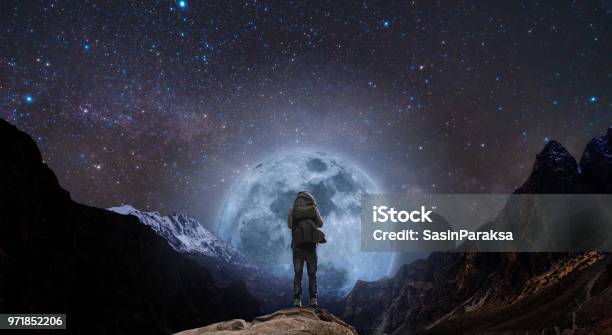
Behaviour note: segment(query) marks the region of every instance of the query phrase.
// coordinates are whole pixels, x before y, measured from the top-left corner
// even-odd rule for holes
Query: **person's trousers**
[[[317,286],[316,272],[317,270],[317,257],[316,248],[310,248],[306,249],[295,247],[293,249],[294,280],[294,294],[296,298],[301,297],[302,289],[302,279],[304,263],[307,265],[307,270],[309,286],[309,292],[310,298],[316,298],[318,293]]]

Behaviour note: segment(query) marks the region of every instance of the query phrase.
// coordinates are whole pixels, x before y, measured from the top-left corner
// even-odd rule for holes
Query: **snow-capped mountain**
[[[146,212],[138,210],[128,204],[107,209],[120,214],[129,215],[133,215],[139,218],[142,223],[152,228],[156,233],[165,238],[174,249],[182,253],[194,253],[217,258],[229,264],[246,266],[247,262],[246,259],[240,252],[230,245],[216,237],[214,234],[205,228],[194,218],[182,213],[177,213],[165,216],[163,216],[158,212]]]
[[[241,282],[245,284],[248,290],[256,299],[260,308],[265,312],[271,312],[283,307],[292,297],[292,292],[287,280],[274,277],[255,266],[250,264],[246,257],[236,249],[219,238],[213,233],[205,228],[194,218],[181,213],[164,216],[157,212],[147,212],[141,211],[129,205],[116,206],[107,210],[126,215],[133,215],[167,241],[172,248],[179,252],[187,255],[209,271],[213,277],[216,285],[220,287],[227,287],[234,283]]]

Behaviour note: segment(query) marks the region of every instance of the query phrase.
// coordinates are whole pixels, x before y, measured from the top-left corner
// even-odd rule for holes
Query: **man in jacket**
[[[313,307],[317,307],[317,296],[318,292],[316,279],[317,261],[317,254],[316,250],[317,244],[325,241],[323,234],[319,229],[324,225],[314,197],[309,192],[303,191],[298,193],[292,207],[289,211],[288,222],[288,226],[292,231],[292,245],[294,272],[294,307],[301,307],[301,295],[302,289],[301,285],[304,263],[306,263],[309,282],[309,306]]]

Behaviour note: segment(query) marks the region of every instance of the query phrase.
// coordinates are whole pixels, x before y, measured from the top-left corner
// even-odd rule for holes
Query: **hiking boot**
[[[302,307],[301,298],[297,297],[295,297],[293,303],[293,307]]]
[[[318,302],[316,297],[311,297],[309,300],[309,307],[316,308],[318,307]]]

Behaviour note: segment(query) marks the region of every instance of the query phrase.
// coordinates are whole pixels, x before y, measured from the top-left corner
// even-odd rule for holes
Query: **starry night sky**
[[[103,208],[127,202],[143,210],[186,211],[210,226],[222,200],[237,177],[274,152],[297,149],[319,150],[341,155],[366,170],[387,193],[417,189],[429,192],[464,193],[510,193],[527,178],[535,156],[549,139],[557,139],[578,158],[589,139],[603,133],[612,122],[612,0],[531,2],[391,1],[266,2],[186,1],[3,1],[0,7],[0,116],[35,137],[45,159],[75,200]]]

